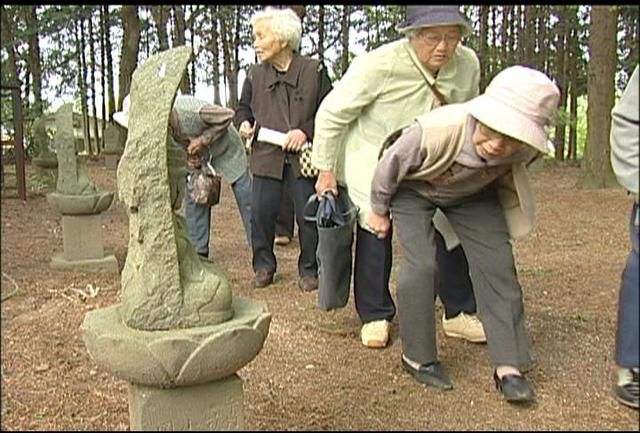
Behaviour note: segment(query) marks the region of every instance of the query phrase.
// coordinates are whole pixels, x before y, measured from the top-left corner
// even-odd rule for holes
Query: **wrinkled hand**
[[[200,156],[203,150],[206,146],[206,143],[203,137],[199,136],[191,139],[187,148],[187,154],[189,157],[196,156]]]
[[[391,225],[390,219],[388,214],[384,215],[379,215],[373,212],[368,213],[367,220],[367,224],[376,234],[378,239],[384,239],[389,233]]]
[[[255,132],[255,127],[251,125],[251,123],[247,120],[246,120],[242,122],[238,131],[241,138],[246,140],[247,139],[253,137],[253,136]]]
[[[336,178],[334,173],[330,171],[326,170],[320,170],[315,186],[315,189],[318,196],[321,197],[328,191],[332,191],[335,196],[338,196],[338,191]]]
[[[302,147],[307,140],[307,136],[302,130],[298,129],[295,129],[288,131],[283,148],[283,150],[292,152],[296,152],[300,151]]]

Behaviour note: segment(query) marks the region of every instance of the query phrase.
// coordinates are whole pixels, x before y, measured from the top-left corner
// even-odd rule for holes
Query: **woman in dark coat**
[[[317,265],[315,257],[317,242],[317,232],[314,223],[304,221],[302,214],[305,203],[314,192],[315,178],[301,176],[299,155],[305,143],[311,143],[313,138],[315,113],[322,99],[331,89],[331,82],[322,62],[299,55],[302,26],[299,17],[289,9],[267,8],[253,16],[251,20],[253,31],[255,52],[260,62],[249,69],[244,83],[235,121],[242,138],[252,138],[252,150],[250,158],[250,168],[254,177],[252,196],[252,234],[253,266],[255,273],[255,287],[265,287],[272,283],[277,265],[273,250],[276,220],[285,187],[289,187],[294,204],[296,218],[299,228],[300,253],[298,261],[299,286],[304,292],[317,289]]]

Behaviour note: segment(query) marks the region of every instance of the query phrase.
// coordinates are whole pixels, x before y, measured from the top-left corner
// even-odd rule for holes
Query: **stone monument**
[[[260,352],[268,333],[271,317],[264,304],[233,296],[227,279],[216,264],[197,255],[189,239],[184,215],[180,213],[185,186],[186,152],[168,136],[168,121],[178,87],[192,53],[189,47],[182,46],[153,55],[133,73],[131,91],[131,107],[128,114],[128,138],[117,172],[118,193],[129,214],[129,240],[127,256],[121,278],[121,303],[87,313],[81,328],[84,341],[90,355],[100,367],[129,382],[130,430],[243,430],[244,422],[242,381],[236,373]]]
[[[99,192],[87,175],[83,163],[78,159],[73,138],[72,104],[68,103],[60,107],[56,114],[56,129],[54,141],[58,163],[58,175],[56,191],[47,195],[47,201],[55,210],[62,214],[63,254],[53,255],[50,265],[53,269],[68,270],[97,271],[118,272],[118,262],[113,254],[105,255],[102,236],[101,215],[112,203],[114,192]]]
[[[35,149],[35,154],[32,160],[33,164],[37,167],[39,171],[43,172],[51,169],[55,169],[58,165],[56,154],[51,148],[51,140],[46,129],[46,116],[44,115],[35,120],[32,125],[32,133],[33,145]]]
[[[116,170],[118,164],[124,149],[124,144],[126,140],[126,131],[121,127],[112,123],[108,123],[104,131],[104,149],[103,151],[105,163],[105,167],[110,170]]]

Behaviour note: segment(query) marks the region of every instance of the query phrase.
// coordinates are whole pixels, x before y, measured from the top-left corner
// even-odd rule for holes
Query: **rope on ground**
[[[14,287],[15,287],[13,291],[10,293],[6,295],[4,295],[0,298],[0,302],[3,302],[8,299],[15,295],[19,292],[20,288],[17,284],[13,278],[4,272],[2,272],[2,276],[6,278],[13,283]]]

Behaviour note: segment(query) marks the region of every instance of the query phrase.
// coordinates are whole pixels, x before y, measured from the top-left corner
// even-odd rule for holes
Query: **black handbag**
[[[330,310],[344,307],[348,301],[351,282],[352,268],[352,249],[354,228],[359,209],[350,199],[346,189],[339,187],[339,194],[336,198],[332,192],[327,192],[318,203],[318,194],[311,195],[305,206],[303,214],[306,221],[316,222],[318,234],[318,243],[316,251],[316,257],[318,265],[318,292],[317,307],[323,310]],[[314,214],[310,214],[313,204],[317,205]]]

